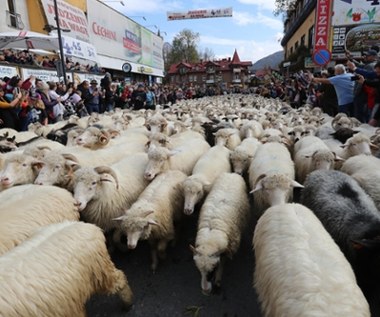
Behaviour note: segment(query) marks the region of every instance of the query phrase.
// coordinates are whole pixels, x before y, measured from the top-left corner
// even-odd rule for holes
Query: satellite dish
[[[127,73],[131,72],[132,68],[131,64],[127,63],[124,63],[122,66],[122,70],[126,73]]]

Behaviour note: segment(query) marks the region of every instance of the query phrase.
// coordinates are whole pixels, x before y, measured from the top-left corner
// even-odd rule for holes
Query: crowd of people
[[[14,64],[19,65],[36,67],[50,69],[56,69],[57,65],[58,59],[57,55],[39,55],[32,52],[28,50],[24,50],[16,51],[10,49],[0,50],[0,63],[7,64]],[[105,73],[105,70],[96,64],[75,62],[70,57],[66,57],[65,62],[65,66],[67,71],[74,71],[96,73]]]
[[[317,106],[330,115],[334,116],[339,112],[344,112],[349,116],[357,118],[361,123],[368,123],[374,126],[378,126],[380,118],[380,74],[379,47],[373,46],[368,51],[364,52],[362,60],[358,61],[352,58],[351,54],[347,51],[347,58],[333,68],[329,68],[323,71],[319,74],[312,74],[309,72],[299,71],[286,80],[282,81],[275,79],[270,82],[256,89],[255,92],[267,97],[278,98],[290,103],[293,107],[297,108],[306,103],[314,107]]]
[[[53,123],[64,119],[73,114],[83,117],[94,112],[102,113],[106,111],[111,111],[116,107],[122,108],[143,109],[155,109],[157,105],[168,105],[184,99],[189,99],[243,91],[225,90],[218,87],[181,86],[141,83],[112,80],[110,73],[106,73],[100,83],[96,80],[84,81],[78,85],[71,82],[66,86],[63,82],[46,82],[34,77],[23,80],[18,76],[0,79],[0,127],[7,127],[22,131],[26,131],[29,124],[37,121],[43,124]],[[380,122],[380,63],[378,57],[379,48],[375,46],[365,53],[361,62],[355,60],[348,54],[345,63],[338,64],[315,75],[308,72],[299,71],[283,81],[276,76],[268,83],[251,88],[244,93],[256,93],[265,97],[278,98],[297,108],[307,103],[314,107],[319,107],[329,115],[334,116],[339,112],[343,112],[363,122],[377,127]],[[35,62],[33,57],[22,51],[17,57],[25,63]],[[12,56],[11,51],[5,50],[3,56]]]

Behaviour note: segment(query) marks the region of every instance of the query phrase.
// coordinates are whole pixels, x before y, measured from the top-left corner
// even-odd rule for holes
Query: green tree
[[[167,61],[166,67],[168,68],[172,65],[184,61],[184,62],[193,63],[199,61],[198,47],[199,37],[199,33],[196,33],[188,29],[184,29],[178,33],[174,38],[172,42],[170,51],[167,56]]]

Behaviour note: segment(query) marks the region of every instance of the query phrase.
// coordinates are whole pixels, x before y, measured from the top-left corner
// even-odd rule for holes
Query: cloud
[[[260,8],[269,10],[273,11],[275,8],[275,0],[239,0],[237,1],[243,4],[254,5],[256,5],[260,7]]]
[[[267,16],[259,12],[255,15],[250,14],[246,12],[234,12],[233,15],[233,20],[237,25],[244,26],[252,24],[255,24],[264,25],[270,28],[277,30],[282,30],[283,28],[283,23],[278,19]]]
[[[281,44],[273,38],[260,42],[252,40],[239,40],[207,36],[200,36],[200,45],[204,47],[208,47],[223,46],[223,50],[226,53],[221,53],[217,54],[216,58],[232,57],[234,50],[237,49],[239,56],[242,61],[250,61],[255,62],[260,59],[278,51],[282,50]]]

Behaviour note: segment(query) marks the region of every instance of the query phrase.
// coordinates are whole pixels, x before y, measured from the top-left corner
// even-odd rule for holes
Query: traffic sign
[[[323,66],[329,63],[331,59],[331,52],[327,49],[319,49],[321,50],[316,50],[313,54],[312,58],[314,63],[320,66]]]

